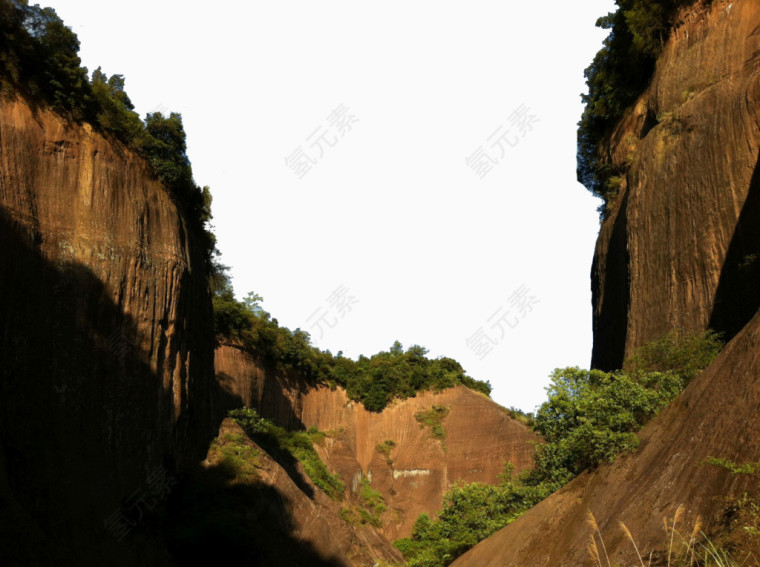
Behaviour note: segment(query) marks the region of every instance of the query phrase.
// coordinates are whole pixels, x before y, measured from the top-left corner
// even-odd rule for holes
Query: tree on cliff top
[[[661,52],[668,34],[674,24],[678,8],[691,3],[696,0],[616,0],[618,7],[616,11],[598,19],[596,25],[610,32],[592,63],[584,72],[589,93],[581,95],[585,108],[579,124],[578,135],[578,179],[594,194],[603,198],[606,203],[616,195],[623,172],[610,164],[601,155],[600,145],[623,115],[647,87],[653,75],[657,58]]]
[[[47,106],[73,121],[90,123],[96,130],[115,137],[143,157],[149,164],[170,195],[186,213],[204,252],[207,273],[212,276],[215,269],[216,239],[206,225],[211,219],[209,190],[195,185],[190,162],[186,153],[185,134],[180,114],[173,113],[167,117],[159,113],[148,114],[144,123],[140,118],[125,90],[125,78],[121,75],[108,76],[99,68],[94,71],[91,80],[78,55],[80,46],[77,36],[61,19],[52,8],[42,8],[38,5],[30,6],[26,0],[0,0],[0,89],[5,97],[20,94],[32,105]]]
[[[334,356],[328,351],[322,351],[312,345],[309,333],[300,329],[293,331],[279,325],[260,305],[261,297],[250,293],[245,301],[236,301],[229,279],[225,279],[215,293],[213,300],[216,333],[220,340],[236,344],[280,367],[294,369],[313,384],[321,384],[343,387],[350,398],[361,403],[370,411],[382,411],[392,400],[414,397],[417,392],[431,390],[440,391],[460,384],[489,396],[491,389],[490,383],[476,380],[466,375],[461,365],[451,358],[443,357],[432,359],[427,357],[428,350],[419,345],[413,345],[405,350],[399,341],[395,341],[387,352],[380,352],[369,357],[361,356],[355,361],[340,355]]]

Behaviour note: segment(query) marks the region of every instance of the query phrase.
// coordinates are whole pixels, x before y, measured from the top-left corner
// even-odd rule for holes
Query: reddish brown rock
[[[311,388],[284,373],[266,369],[251,355],[233,347],[223,346],[217,350],[216,362],[217,372],[223,374],[221,380],[230,395],[260,409],[264,415],[285,426],[296,424],[307,428],[313,426],[330,434],[324,446],[316,448],[330,468],[342,477],[354,502],[360,503],[361,478],[371,479],[371,486],[383,494],[388,510],[382,516],[384,534],[391,540],[409,535],[414,522],[423,511],[432,514],[441,508],[443,493],[456,483],[485,482],[495,484],[507,461],[513,462],[517,473],[532,464],[533,444],[537,439],[528,427],[511,418],[505,410],[486,397],[464,387],[458,387],[439,393],[426,392],[410,399],[394,402],[381,413],[368,412],[360,403],[351,401],[342,389]],[[431,410],[434,406],[450,408],[442,423],[446,438],[435,439],[430,427],[423,426],[414,416]],[[393,441],[390,451],[384,452],[378,445]]]
[[[614,465],[604,466],[592,473],[585,473],[512,524],[478,545],[456,562],[456,566],[568,566],[593,565],[585,548],[592,531],[585,519],[588,509],[595,515],[613,564],[635,564],[635,552],[619,526],[621,520],[630,529],[640,549],[647,552],[667,549],[662,518],[672,518],[681,503],[686,511],[681,525],[684,533],[689,533],[701,515],[705,532],[713,527],[724,505],[723,497],[739,496],[757,487],[757,480],[748,475],[733,475],[722,468],[703,463],[710,456],[742,462],[754,461],[760,449],[760,421],[756,418],[760,401],[760,317],[759,313],[724,350],[710,367],[706,370],[659,416],[640,433],[641,447],[637,453],[620,458]]]
[[[731,338],[750,319],[760,304],[756,290],[760,282],[760,262],[751,255],[760,253],[760,169],[757,162],[760,151],[760,84],[758,80],[760,40],[760,7],[755,1],[712,1],[707,8],[701,0],[681,12],[681,22],[667,42],[650,87],[615,131],[606,150],[615,164],[631,163],[619,195],[601,227],[592,272],[594,315],[594,368],[617,369],[633,349],[677,327],[700,331],[710,326]]]
[[[381,562],[401,563],[404,559],[391,543],[370,526],[346,523],[339,515],[344,502],[333,501],[310,481],[300,463],[288,472],[245,435],[237,424],[228,418],[221,426],[218,439],[212,446],[201,470],[196,474],[192,491],[184,497],[188,505],[179,521],[180,528],[193,535],[185,537],[178,555],[181,564],[227,564],[227,559],[263,566],[308,565],[328,567],[373,566]],[[241,445],[252,449],[246,456],[245,475],[225,469],[223,449],[233,447],[237,451]],[[213,540],[205,541],[195,534],[214,533]],[[199,523],[207,525],[204,530],[193,530]],[[197,489],[204,485],[207,491]]]

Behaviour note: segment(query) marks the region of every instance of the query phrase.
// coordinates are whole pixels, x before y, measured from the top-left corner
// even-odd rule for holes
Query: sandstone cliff
[[[135,502],[135,496],[160,477],[170,479],[189,464],[202,459],[214,430],[216,387],[213,377],[213,324],[203,254],[186,219],[160,184],[147,171],[144,162],[120,144],[43,109],[33,110],[21,100],[0,102],[0,371],[0,541],[0,554],[15,564],[143,564],[148,552],[118,541],[116,529],[122,514],[128,517],[130,530],[146,549],[154,538],[143,518],[148,516],[148,506]],[[152,502],[154,508],[168,497],[165,489]]]
[[[677,327],[701,331],[711,326],[731,339],[752,316],[760,304],[756,289],[760,281],[760,237],[757,221],[760,196],[760,171],[757,166],[760,147],[759,64],[760,34],[757,3],[746,0],[732,2],[715,0],[708,4],[700,1],[681,12],[681,22],[669,38],[650,87],[616,128],[605,151],[614,164],[630,164],[619,194],[601,228],[592,269],[594,317],[594,368],[617,369],[633,349]]]
[[[248,406],[260,409],[263,415],[286,427],[315,427],[330,434],[324,447],[317,447],[327,465],[341,476],[347,487],[348,497],[356,500],[362,478],[371,479],[371,486],[383,494],[389,510],[382,515],[384,534],[391,540],[410,535],[414,522],[422,512],[433,513],[440,509],[444,492],[457,482],[479,482],[496,483],[507,461],[513,462],[517,473],[532,464],[533,444],[537,439],[529,428],[513,419],[500,407],[489,399],[464,387],[458,387],[439,393],[425,392],[410,399],[394,402],[381,413],[368,412],[361,404],[351,401],[341,389],[313,388],[289,374],[265,367],[251,355],[232,346],[222,346],[217,350],[215,361],[218,379],[232,399],[242,399]],[[416,416],[429,412],[434,406],[448,409],[441,423],[445,435],[435,438],[430,427],[419,422]]]
[[[662,516],[672,517],[680,503],[687,508],[683,524],[689,530],[700,515],[711,529],[722,506],[720,498],[740,495],[757,482],[703,463],[709,455],[743,462],[757,460],[760,425],[757,419],[760,333],[758,278],[760,168],[758,162],[760,131],[758,96],[760,92],[760,4],[747,0],[714,2],[698,2],[681,12],[681,21],[667,42],[652,83],[612,136],[607,150],[614,161],[631,163],[621,191],[601,229],[592,272],[594,296],[594,367],[618,368],[632,349],[678,326],[697,331],[712,327],[733,339],[711,366],[700,375],[673,404],[642,431],[639,451],[581,476],[515,522],[463,555],[454,565],[567,566],[592,565],[586,547],[592,531],[586,520],[587,509],[595,514],[613,563],[638,564],[634,551],[618,524],[625,521],[643,552],[665,549]]]

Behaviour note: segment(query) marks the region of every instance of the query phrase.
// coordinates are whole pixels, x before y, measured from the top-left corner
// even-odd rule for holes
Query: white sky
[[[165,0],[48,0],[81,40],[83,64],[126,76],[126,89],[141,116],[153,110],[182,112],[189,149],[197,184],[212,186],[215,231],[239,298],[252,289],[264,297],[263,306],[284,326],[309,330],[316,346],[353,357],[385,350],[396,340],[429,348],[431,356],[455,357],[474,378],[491,381],[496,402],[530,411],[543,401],[549,374],[556,367],[589,365],[591,350],[590,268],[598,229],[597,201],[576,180],[576,125],[582,111],[583,71],[601,45],[605,32],[594,27],[596,19],[614,8],[612,0],[517,2],[512,0],[359,2],[354,1],[204,2]],[[493,167],[481,179],[465,160],[482,146]],[[301,178],[284,161],[300,147],[313,163]],[[522,285],[538,302],[522,313],[508,300]],[[354,119],[342,133],[327,117],[341,105]],[[326,300],[338,289],[347,290],[350,311]],[[521,107],[532,129],[508,120]],[[492,349],[479,355],[466,342],[473,337]]]

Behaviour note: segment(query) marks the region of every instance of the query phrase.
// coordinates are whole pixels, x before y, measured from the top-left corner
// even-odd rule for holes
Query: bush
[[[455,486],[444,495],[443,507],[434,521],[428,514],[421,514],[414,525],[411,537],[398,540],[393,544],[403,553],[409,567],[441,567],[447,565],[476,544],[516,519],[556,489],[555,485],[529,486],[512,479],[512,466],[508,464],[501,483],[495,486],[482,483],[476,483]]]
[[[296,460],[302,464],[305,472],[314,484],[335,500],[342,499],[345,489],[345,485],[337,474],[331,474],[313,447],[314,443],[322,441],[326,435],[318,430],[310,430],[306,432],[288,432],[284,429],[275,425],[269,420],[260,416],[255,409],[247,408],[230,411],[228,415],[236,421],[250,438],[254,440],[287,470],[292,468],[291,466]]]
[[[543,436],[544,442],[538,445],[534,457],[534,468],[513,479],[512,466],[508,464],[499,484],[494,486],[477,483],[455,487],[445,495],[443,508],[434,521],[426,513],[418,518],[411,538],[400,539],[394,544],[404,555],[410,566],[438,567],[447,565],[468,549],[518,517],[583,471],[614,460],[618,455],[635,450],[639,442],[636,432],[668,404],[693,378],[714,359],[722,345],[713,331],[697,334],[674,331],[636,350],[625,366],[626,370],[611,373],[575,368],[558,369],[552,372],[547,401],[538,409],[534,419],[534,429]],[[431,426],[440,422],[442,411],[434,409],[417,414],[418,421]],[[756,472],[753,464],[736,470],[740,472]],[[724,461],[712,459],[713,464],[725,465]]]

